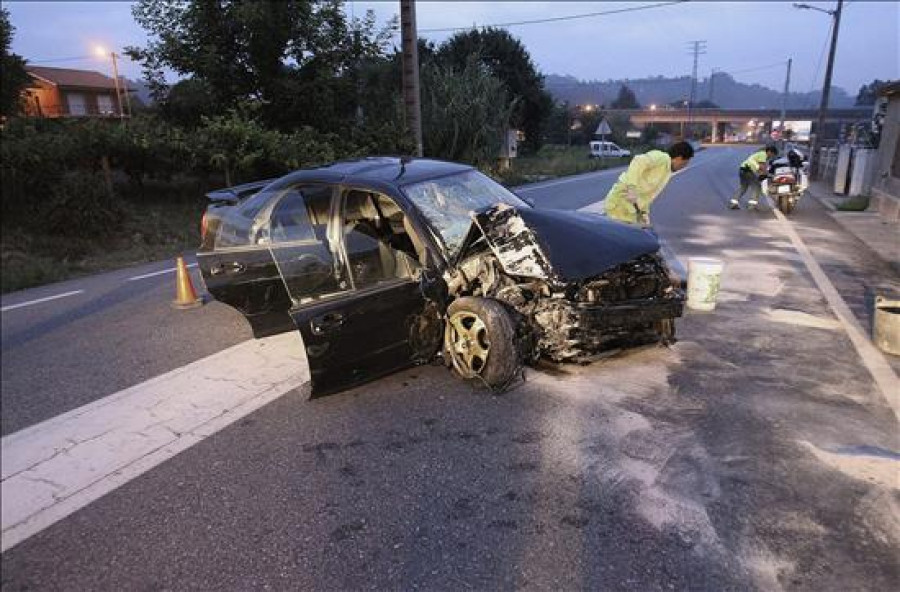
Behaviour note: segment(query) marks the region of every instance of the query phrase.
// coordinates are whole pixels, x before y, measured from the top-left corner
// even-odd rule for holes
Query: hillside
[[[581,81],[571,76],[550,75],[545,77],[546,88],[557,101],[567,101],[573,104],[588,103],[609,105],[616,97],[622,84],[626,84],[634,91],[641,105],[664,104],[689,98],[691,82],[690,75],[676,78],[657,77],[629,80]],[[728,73],[717,73],[714,78],[711,89],[709,78],[700,79],[697,86],[696,101],[711,100],[719,106],[727,108],[781,108],[782,92],[757,84],[747,84],[737,81]],[[790,93],[787,108],[813,108],[819,106],[821,91]],[[844,89],[832,86],[830,107],[853,107],[854,99]]]

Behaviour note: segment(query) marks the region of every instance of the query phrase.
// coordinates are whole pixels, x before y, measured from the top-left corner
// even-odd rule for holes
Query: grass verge
[[[102,239],[72,238],[40,234],[17,227],[3,227],[0,242],[0,292],[5,293],[100,272],[174,257],[184,251],[196,248],[199,243],[199,223],[205,203],[197,200],[156,203],[151,201],[142,203],[124,202],[124,222],[107,237]]]
[[[853,196],[836,205],[837,211],[856,212],[867,210],[869,203],[869,197],[863,196]]]
[[[617,158],[595,159],[589,158],[589,149],[585,146],[567,146],[549,145],[532,155],[520,156],[511,160],[509,169],[500,173],[501,181],[508,186],[516,186],[552,178],[568,176],[628,165],[630,158]]]

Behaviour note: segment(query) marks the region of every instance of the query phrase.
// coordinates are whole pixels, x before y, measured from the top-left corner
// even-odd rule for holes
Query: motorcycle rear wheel
[[[782,213],[786,215],[790,214],[793,209],[794,205],[794,201],[787,195],[778,195],[778,208]]]

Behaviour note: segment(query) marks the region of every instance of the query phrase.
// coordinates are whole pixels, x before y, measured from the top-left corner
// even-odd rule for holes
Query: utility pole
[[[791,74],[792,58],[789,58],[787,62],[787,68],[781,107],[781,118],[779,128],[779,138],[783,146],[784,138],[783,139],[786,115],[786,110],[789,93],[790,76]]]
[[[706,54],[706,41],[698,40],[689,43],[690,51],[693,55],[693,63],[690,96],[688,106],[688,113],[689,133],[693,134],[693,106],[695,102],[698,63],[699,55]]]
[[[827,64],[820,106],[814,135],[811,139],[810,154],[810,178],[814,180],[818,178],[820,158],[819,153],[819,148],[824,130],[824,125],[828,106],[836,47],[843,4],[843,0],[838,0],[836,10],[825,10],[805,4],[794,3],[795,8],[816,10],[830,15],[833,20],[831,42]]]
[[[415,12],[415,0],[401,0],[402,70],[402,80],[404,103],[407,123],[414,136],[416,144],[416,156],[423,157],[423,143],[421,123],[420,91],[417,34]]]
[[[126,81],[127,79],[122,80],[123,93],[125,97],[125,101],[127,108],[129,118],[133,116],[128,86]],[[114,73],[116,80],[118,90],[118,85],[119,79],[117,67],[117,58],[119,57],[115,52],[111,52],[113,63]],[[121,96],[118,96],[120,112],[122,112]],[[124,126],[124,113],[122,113],[122,120]]]

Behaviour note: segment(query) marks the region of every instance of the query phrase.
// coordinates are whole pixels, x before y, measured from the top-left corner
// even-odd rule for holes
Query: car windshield
[[[448,254],[452,258],[456,256],[471,224],[470,213],[501,203],[519,207],[530,207],[507,189],[475,170],[463,173],[408,185],[403,188],[407,196],[423,214],[440,236]]]

